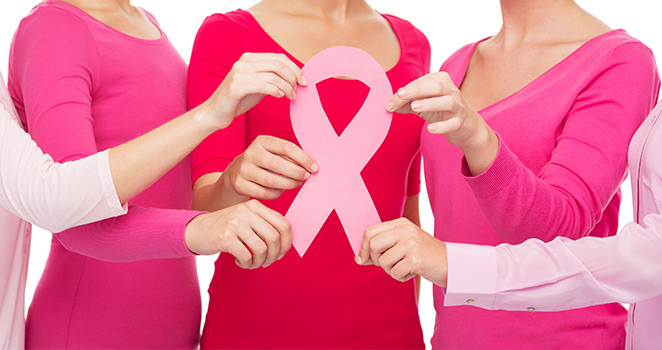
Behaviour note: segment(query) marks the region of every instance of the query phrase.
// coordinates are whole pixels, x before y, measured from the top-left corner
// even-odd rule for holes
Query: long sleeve
[[[22,100],[29,132],[40,147],[57,161],[61,162],[75,160],[96,153],[97,149],[92,111],[93,97],[98,91],[101,78],[98,74],[102,69],[95,41],[86,25],[77,17],[59,8],[50,7],[44,9],[22,22],[14,39],[9,79],[14,99]],[[193,211],[145,208],[130,203],[127,214],[121,217],[94,223],[61,232],[54,236],[68,249],[79,254],[107,261],[126,261],[161,258],[173,258],[193,255],[185,246],[184,233],[186,224],[200,212]],[[84,178],[79,181],[89,188],[90,178]]]
[[[470,177],[465,160],[462,171],[480,207],[503,242],[517,244],[534,237],[548,242],[558,235],[576,239],[590,234],[603,216],[617,217],[617,212],[604,212],[625,178],[627,168],[627,150],[630,139],[655,103],[659,87],[659,78],[652,52],[639,42],[621,45],[604,58],[604,62],[594,62],[600,68],[592,79],[576,98],[567,115],[556,139],[556,145],[549,160],[539,172],[534,172],[525,166],[501,138],[497,157],[490,168],[478,176]],[[610,222],[611,230],[615,228],[615,222]],[[540,116],[531,115],[532,121]]]
[[[445,306],[469,304],[487,309],[557,311],[613,302],[634,303],[662,294],[662,264],[660,260],[662,249],[662,214],[649,214],[643,221],[643,225],[628,223],[617,236],[607,238],[587,237],[574,241],[561,236],[546,244],[533,238],[520,245],[503,244],[496,247],[478,246],[448,243],[449,274]]]

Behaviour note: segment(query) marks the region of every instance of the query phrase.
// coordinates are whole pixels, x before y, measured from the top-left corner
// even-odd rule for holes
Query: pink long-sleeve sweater
[[[660,82],[652,52],[622,30],[614,30],[590,40],[561,62],[514,94],[480,111],[481,115],[500,136],[499,152],[491,167],[479,176],[470,178],[461,151],[448,143],[444,137],[423,132],[422,144],[427,184],[435,220],[435,236],[443,241],[489,245],[504,243],[520,243],[532,237],[547,241],[561,235],[571,238],[587,236],[605,237],[616,233],[620,196],[618,189],[626,174],[627,150],[629,141],[656,101]],[[440,288],[435,288],[436,327],[432,342],[434,348],[508,348],[593,349],[622,348],[625,340],[626,311],[621,305],[611,304],[555,313],[489,311],[467,306],[443,307],[444,297]],[[456,85],[461,84],[477,42],[459,50],[440,67],[451,75]]]
[[[198,212],[188,210],[191,200],[190,162],[187,158],[132,201],[127,215],[71,229],[54,235],[49,258],[28,313],[26,332],[26,347],[33,348],[192,348],[197,344],[200,315],[200,295],[194,258],[184,243],[184,227]],[[57,161],[74,160],[126,142],[185,112],[186,65],[164,34],[158,40],[141,40],[116,31],[73,6],[61,1],[47,1],[39,4],[21,23],[15,35],[10,55],[9,82],[10,90],[21,119],[36,142]]]

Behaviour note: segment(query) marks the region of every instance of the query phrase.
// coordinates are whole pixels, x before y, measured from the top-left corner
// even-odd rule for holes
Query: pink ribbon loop
[[[291,102],[291,121],[296,136],[301,146],[319,165],[319,171],[306,181],[285,216],[291,222],[293,233],[293,244],[298,253],[303,256],[330,214],[335,209],[354,252],[357,256],[365,230],[381,220],[360,173],[384,141],[390,127],[392,115],[385,110],[385,104],[392,95],[391,85],[382,68],[368,53],[356,48],[339,46],[324,50],[309,60],[302,70],[309,83],[308,87],[299,87],[297,99]],[[321,104],[316,84],[329,78],[342,76],[360,80],[371,89],[361,108],[340,136],[336,134]]]

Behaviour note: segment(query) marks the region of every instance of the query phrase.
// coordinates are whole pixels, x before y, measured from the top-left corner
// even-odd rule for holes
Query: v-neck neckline
[[[560,61],[538,76],[511,94],[479,110],[478,113],[485,117],[484,113],[489,111],[511,100],[537,85],[548,76],[557,70],[561,68],[573,60],[578,54],[592,46],[602,38],[619,33],[626,32],[622,29],[614,29],[599,35],[590,39],[573,51]],[[462,78],[458,81],[457,86],[461,87],[466,77],[470,63],[479,44],[492,37],[488,37],[474,43],[470,48],[470,52],[467,56],[460,72]]]

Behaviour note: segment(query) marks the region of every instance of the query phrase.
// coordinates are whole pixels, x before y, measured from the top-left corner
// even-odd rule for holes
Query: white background
[[[436,71],[446,57],[463,45],[496,33],[501,23],[499,4],[496,0],[447,1],[433,0],[429,1],[375,0],[370,3],[380,12],[394,14],[409,20],[427,35],[432,47],[432,69]],[[136,0],[133,4],[141,6],[154,14],[172,42],[187,62],[189,57],[195,33],[206,16],[216,12],[225,12],[240,8],[246,9],[258,1],[252,0],[192,0],[188,1]],[[661,28],[662,4],[657,0],[578,0],[579,4],[613,28],[623,28],[652,48],[658,57],[662,57],[662,33]],[[0,72],[7,78],[7,59],[12,36],[19,22],[37,2],[33,0],[3,0],[0,6]],[[49,251],[50,234],[36,227],[33,234],[27,293],[28,304],[45,263]],[[434,310],[432,304],[430,283],[424,283],[422,291],[420,305],[420,313],[427,344],[434,328]],[[198,262],[204,313],[208,299],[206,289],[212,274],[215,257],[200,257]],[[424,186],[421,195],[421,212],[423,228],[430,232],[433,228],[433,220]],[[621,224],[632,220],[631,197],[629,182],[623,188],[623,201],[621,213]]]

